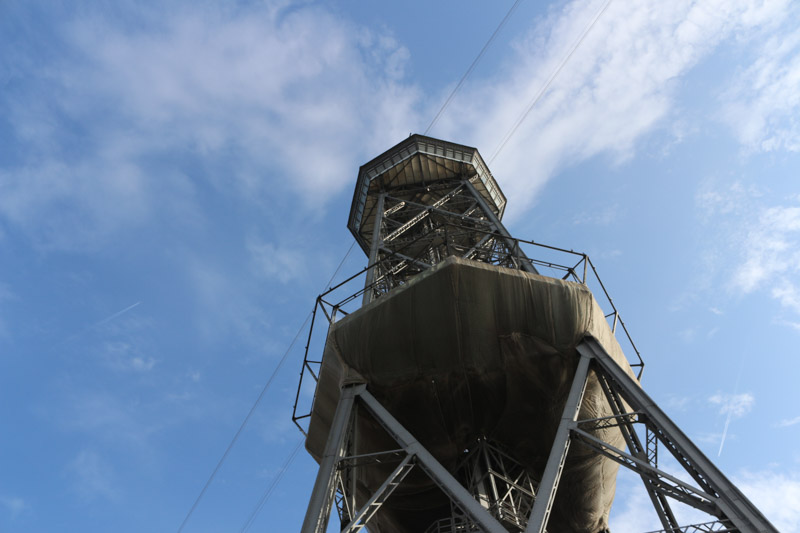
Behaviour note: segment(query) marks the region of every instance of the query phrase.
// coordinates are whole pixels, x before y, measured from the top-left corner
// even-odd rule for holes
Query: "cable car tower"
[[[774,532],[778,531],[681,431],[640,387],[642,361],[587,255],[513,238],[501,222],[507,200],[476,149],[415,134],[365,165],[360,168],[347,228],[370,259],[360,278],[355,276],[317,298],[329,322],[321,361],[306,354],[293,418],[306,436],[306,449],[320,464],[301,533],[325,533],[334,506],[338,513],[342,532],[401,533],[607,532],[619,466],[638,474],[664,532]],[[305,414],[297,409],[306,377],[316,380],[313,402]],[[700,523],[684,523],[683,517],[699,511],[708,517]],[[341,295],[354,280],[366,279],[361,289]],[[618,336],[637,359],[630,365],[618,341]],[[568,258],[563,265],[552,257]]]

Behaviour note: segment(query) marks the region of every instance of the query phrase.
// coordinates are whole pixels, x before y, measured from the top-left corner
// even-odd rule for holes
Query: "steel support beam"
[[[393,439],[404,448],[406,452],[417,457],[419,465],[451,500],[474,520],[482,529],[484,533],[508,533],[506,529],[480,505],[464,487],[406,430],[365,388],[359,392],[359,398],[363,401],[365,406]]]
[[[665,530],[673,529],[680,526],[665,495],[657,490],[655,485],[657,481],[640,471],[640,475],[653,505]],[[624,438],[629,451],[634,456],[649,463],[646,449],[644,449],[632,423],[620,424],[620,430]],[[611,388],[606,376],[601,374],[598,379],[607,401],[615,415],[620,415],[626,408],[618,393]]]
[[[570,445],[570,432],[576,425],[576,421],[582,402],[586,387],[589,365],[591,357],[582,355],[578,364],[551,450],[525,532],[530,533],[544,533],[547,524]]]
[[[383,219],[384,209],[384,205],[386,193],[381,193],[378,198],[377,202],[376,215],[374,220],[373,233],[368,265],[371,265],[366,274],[365,289],[363,297],[362,305],[365,305],[371,301],[374,293],[372,286],[375,278],[375,272],[379,248],[382,243],[381,234],[381,227]]]
[[[343,388],[339,400],[323,454],[318,473],[311,495],[306,515],[300,533],[325,533],[336,489],[337,463],[342,455],[344,442],[351,417],[351,413],[358,389],[365,389],[365,385],[357,385]]]
[[[708,495],[716,498],[715,503],[728,520],[743,533],[777,533],[777,530],[734,484],[729,481],[724,475],[657,405],[644,391],[636,380],[624,371],[595,339],[588,337],[577,348],[583,357],[591,357],[610,380],[610,384],[634,410],[644,413],[647,417],[649,426],[656,430],[661,441],[679,460],[689,473],[705,481],[715,494]]]
[[[481,207],[485,212],[487,217],[491,220],[497,232],[504,240],[510,251],[519,259],[521,268],[527,272],[538,274],[539,273],[530,260],[521,250],[518,242],[513,239],[510,234],[499,219],[488,206],[485,201],[477,191],[469,180],[465,180],[465,184],[475,197]]]
[[[357,532],[364,528],[375,513],[379,510],[381,506],[412,469],[414,465],[412,455],[406,455],[406,456],[379,488],[368,500],[364,506],[358,511],[353,519],[341,532],[344,533]]]

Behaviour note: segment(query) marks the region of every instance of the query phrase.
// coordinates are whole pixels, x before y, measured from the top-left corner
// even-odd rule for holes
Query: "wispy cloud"
[[[783,23],[783,31],[776,31],[758,50],[755,61],[741,74],[739,83],[725,95],[727,101],[723,117],[734,130],[743,144],[750,150],[761,151],[787,150],[795,152],[800,151],[800,126],[795,119],[800,110],[800,32],[797,28],[800,21],[800,11],[795,9],[786,13]]]
[[[751,411],[755,401],[755,397],[750,393],[728,394],[717,393],[709,398],[710,403],[718,407],[719,413],[725,415],[729,414],[736,418],[740,418],[747,414]]]
[[[800,473],[790,470],[782,472],[768,471],[745,472],[734,477],[736,484],[768,518],[777,529],[784,533],[800,533]]]
[[[732,419],[743,417],[751,411],[755,401],[755,397],[750,393],[741,393],[725,394],[717,393],[709,398],[709,402],[713,405],[718,406],[720,415],[726,415],[725,422],[719,445],[718,456],[722,453]]]
[[[290,5],[286,2],[269,2],[225,8],[188,2],[158,9],[121,2],[118,10],[88,9],[76,14],[55,10],[51,22],[59,26],[54,35],[65,36],[50,60],[25,73],[25,91],[3,91],[0,108],[6,110],[20,158],[13,166],[0,167],[0,216],[21,229],[43,248],[82,248],[96,246],[121,229],[140,226],[153,219],[163,219],[176,205],[185,213],[198,180],[205,180],[224,194],[238,194],[249,202],[272,204],[277,193],[294,193],[312,205],[320,205],[352,180],[353,170],[365,159],[404,137],[416,122],[419,94],[413,85],[403,81],[408,52],[386,32],[374,33],[337,16],[320,5]],[[187,156],[204,170],[187,179],[184,164]]]
[[[92,441],[124,449],[129,453],[133,451],[146,456],[150,450],[150,438],[164,423],[164,419],[154,416],[155,406],[124,398],[123,395],[110,392],[80,391],[66,397],[63,402],[63,406],[58,410],[58,421],[65,429],[84,432],[91,436]]]
[[[103,457],[93,450],[84,449],[68,464],[67,471],[73,478],[73,488],[81,497],[87,500],[104,499],[112,501],[118,499],[120,492],[114,481],[114,472],[112,467]]]
[[[19,497],[14,497],[0,496],[0,505],[5,508],[10,514],[12,519],[16,518],[21,513],[29,509],[30,505],[23,499]]]
[[[247,244],[247,248],[250,255],[253,269],[256,275],[261,278],[274,279],[284,283],[303,277],[307,271],[307,263],[310,259],[308,255],[297,249],[296,244],[291,246],[279,246],[269,242],[265,242],[255,239],[250,239]]]
[[[225,8],[195,3],[173,4],[163,9],[121,6],[116,12],[91,9],[79,16],[55,12],[62,53],[25,75],[27,91],[4,91],[0,108],[6,110],[21,161],[0,169],[0,216],[23,230],[42,247],[70,248],[96,246],[121,229],[140,226],[152,220],[173,221],[193,218],[164,216],[176,210],[200,216],[193,197],[200,181],[211,184],[222,194],[237,194],[249,201],[273,206],[276,194],[293,193],[309,206],[319,206],[351,183],[356,166],[424,125],[439,97],[424,98],[405,72],[414,57],[386,31],[374,32],[345,19],[321,5],[273,1]],[[509,195],[515,197],[510,214],[524,212],[541,186],[559,170],[602,153],[622,162],[633,155],[636,143],[659,126],[669,130],[680,79],[728,38],[746,39],[755,30],[770,27],[788,11],[786,0],[763,0],[649,2],[613,2],[492,167]],[[485,80],[473,79],[450,107],[433,134],[478,146],[487,157],[573,44],[605,0],[575,0],[553,9],[547,17],[530,21],[531,31],[515,42],[505,65]],[[198,162],[189,171],[184,161]]]
[[[596,211],[578,214],[573,220],[573,224],[577,225],[608,226],[618,220],[620,213],[620,207],[616,204],[602,207]]]
[[[147,372],[153,369],[156,363],[155,358],[142,354],[136,346],[130,342],[120,341],[111,341],[103,343],[102,356],[105,362],[115,370],[138,372]]]
[[[800,473],[793,471],[776,472],[771,469],[761,471],[745,471],[731,477],[734,482],[779,531],[786,533],[800,533]],[[640,480],[621,469],[622,473],[619,477],[616,497],[611,517],[611,530],[620,533],[637,533],[660,529],[660,524]],[[679,521],[683,525],[706,522],[714,518],[684,505],[675,505],[673,509]],[[679,473],[678,478],[691,482]]]
[[[797,196],[772,200],[762,188],[737,182],[727,186],[709,181],[701,186],[695,198],[700,215],[710,224],[709,230],[714,239],[708,243],[709,260],[706,269],[716,279],[727,279],[727,288],[736,295],[760,292],[766,293],[779,303],[782,308],[790,313],[788,318],[776,317],[776,322],[796,328],[800,317],[800,200]],[[716,314],[720,314],[719,308],[712,306],[711,311]]]
[[[662,527],[640,477],[623,467],[618,475],[615,499],[611,514],[610,529],[616,533],[637,533],[660,530]],[[689,506],[674,502],[672,509],[679,523],[683,525],[697,524],[712,521],[713,517]],[[690,485],[697,486],[695,482],[687,472],[680,467],[676,461],[670,457],[659,457],[659,469],[668,473]]]
[[[793,418],[781,420],[777,425],[777,426],[782,428],[787,427],[793,426],[799,424],[800,424],[800,416],[798,416]]]
[[[733,275],[733,286],[746,294],[763,289],[796,317],[800,315],[800,203],[793,205],[775,206],[763,209],[747,233],[741,248],[742,260]],[[797,320],[782,321],[793,327]]]
[[[777,280],[778,285],[773,285],[772,294],[787,306],[800,310],[794,284],[785,276],[800,273],[800,234],[800,205],[770,207],[763,210],[747,236],[744,263],[735,271],[734,284],[745,292],[750,292],[767,283],[771,285]]]
[[[702,2],[681,1],[656,3],[636,0],[612,3],[492,167],[496,175],[502,175],[504,188],[516,201],[508,207],[518,214],[526,209],[538,189],[558,170],[605,152],[619,162],[632,156],[637,141],[669,120],[676,104],[678,81],[722,42],[734,36],[745,40],[755,28],[770,26],[788,8],[785,1],[764,2],[751,0]],[[484,155],[491,154],[498,142],[499,132],[507,131],[602,5],[602,0],[570,2],[551,14],[516,44],[516,51],[503,75],[474,86],[456,99],[450,109],[458,110],[444,116],[437,131],[447,136],[466,135],[470,143],[483,148]]]

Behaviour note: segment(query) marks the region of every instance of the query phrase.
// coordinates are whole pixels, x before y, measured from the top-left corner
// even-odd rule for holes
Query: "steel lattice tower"
[[[565,266],[526,256],[520,244],[535,244],[513,238],[500,221],[507,201],[476,149],[415,134],[360,168],[348,226],[369,259],[364,289],[333,304],[330,290],[317,300],[330,322],[322,361],[305,360],[301,376],[312,375],[317,385],[310,413],[293,415],[307,437],[306,447],[321,464],[301,533],[324,533],[332,508],[337,507],[343,532],[405,533],[606,531],[617,467],[621,466],[637,473],[665,532],[777,532],[771,524],[644,392],[616,340],[618,324],[628,335],[611,300],[612,313],[603,313],[588,287],[587,271],[596,272],[587,255],[561,250],[579,258],[577,264]],[[681,505],[706,513],[707,521],[688,525],[681,522]],[[662,470],[664,451],[679,471],[675,475]],[[359,296],[362,308],[348,314],[344,308]],[[560,272],[556,277],[541,275],[540,270]],[[299,422],[309,419],[307,431]]]

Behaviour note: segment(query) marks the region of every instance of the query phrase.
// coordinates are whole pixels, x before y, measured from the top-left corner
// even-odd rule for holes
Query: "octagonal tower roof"
[[[431,186],[437,183],[459,179],[471,179],[475,188],[498,218],[502,218],[506,203],[506,199],[477,149],[421,135],[414,134],[377,157],[360,167],[348,222],[348,227],[364,251],[368,253],[373,231],[378,196],[382,192],[390,193],[396,189]]]

